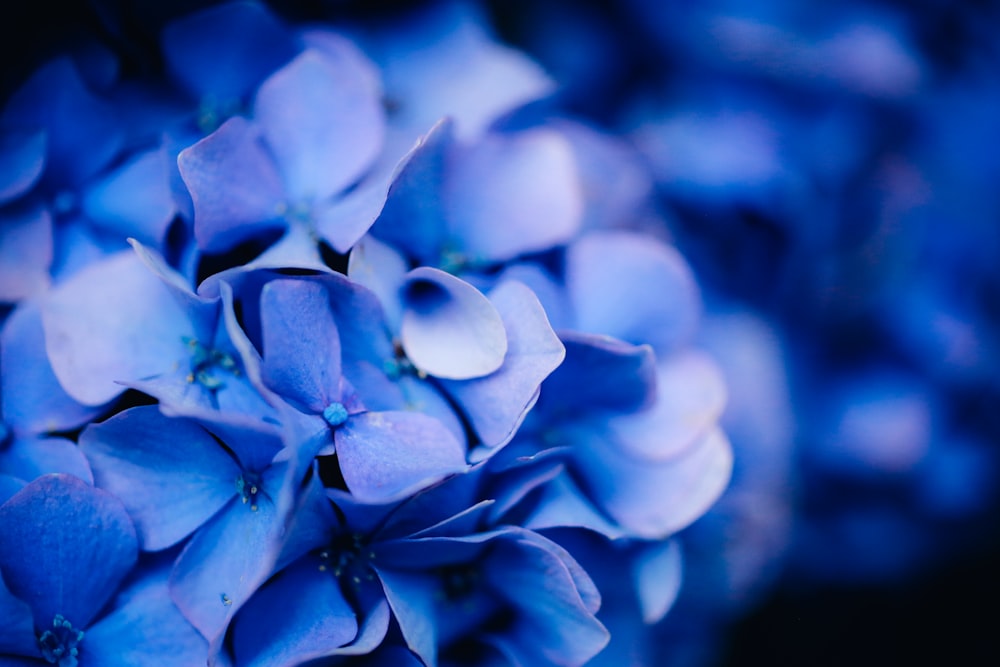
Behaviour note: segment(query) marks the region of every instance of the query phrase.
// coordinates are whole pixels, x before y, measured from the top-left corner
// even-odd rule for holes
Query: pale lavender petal
[[[442,271],[428,267],[420,267],[409,272],[404,288],[404,308],[401,331],[402,344],[408,358],[419,369],[433,376],[450,379],[466,379],[491,373],[501,366],[508,347],[503,321],[496,309],[482,293],[464,281]]]
[[[566,285],[576,316],[576,328],[588,332],[609,335],[635,344],[650,343],[661,355],[687,341],[694,332],[700,312],[700,299],[691,270],[676,249],[644,236],[625,231],[607,231],[589,233],[569,247],[566,258]]]
[[[703,353],[691,350],[675,354],[659,362],[656,369],[656,401],[648,411],[611,418],[608,425],[620,447],[632,458],[653,461],[665,461],[684,452],[686,448],[696,443],[718,423],[726,403],[727,391],[721,372],[713,360]]]
[[[12,441],[0,446],[0,472],[28,482],[48,473],[66,473],[92,484],[94,480],[90,465],[78,446],[71,441],[63,438],[22,437],[13,437]]]
[[[225,250],[264,231],[283,228],[287,223],[280,217],[287,203],[284,186],[272,158],[261,142],[259,130],[246,119],[235,117],[227,121],[216,131],[179,154],[178,163],[181,175],[191,194],[195,213],[194,229],[198,245],[204,250],[214,252]]]
[[[352,416],[335,434],[335,441],[342,474],[351,493],[363,501],[386,502],[408,495],[449,475],[463,471],[467,468],[464,449],[449,431],[436,420],[420,413],[402,412],[370,412]]]
[[[166,286],[129,250],[83,269],[50,292],[42,306],[46,345],[54,373],[70,396],[87,405],[100,405],[117,396],[124,388],[115,382],[139,379],[169,370],[171,364],[188,357],[189,351],[185,339],[196,335],[185,311],[180,308]]]
[[[360,241],[350,254],[348,268],[348,277],[352,280],[372,291],[377,296],[382,308],[390,331],[400,331],[402,315],[402,306],[399,291],[405,280],[405,276],[408,270],[405,258],[390,246],[369,235]]]
[[[352,49],[345,43],[343,53],[306,51],[266,80],[258,90],[253,112],[275,157],[291,200],[295,203],[312,202],[329,198],[358,179],[371,164],[380,149],[384,130],[383,113],[378,92],[372,89],[367,72],[359,67]]]
[[[581,189],[571,148],[564,138],[552,131],[536,129],[508,135],[496,134],[485,137],[477,144],[460,151],[452,161],[444,193],[447,219],[451,233],[460,245],[460,249],[471,262],[501,262],[526,253],[543,251],[569,241],[580,227],[583,209]]]
[[[595,434],[583,445],[574,465],[584,478],[590,494],[607,513],[636,536],[651,539],[661,539],[685,527],[706,512],[727,486],[731,475],[733,459],[732,449],[722,430],[714,429],[679,455],[665,462],[653,462],[628,458],[612,442]]]
[[[675,540],[656,542],[639,545],[632,564],[632,575],[638,595],[644,622],[651,624],[661,620],[673,604],[680,590],[682,579],[682,555],[679,542]]]

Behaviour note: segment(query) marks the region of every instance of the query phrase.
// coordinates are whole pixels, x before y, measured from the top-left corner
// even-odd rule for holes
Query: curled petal
[[[404,285],[404,308],[401,331],[402,344],[408,358],[418,369],[437,377],[457,380],[483,376],[496,370],[502,365],[508,346],[503,320],[493,304],[479,291],[467,283],[442,271],[428,267],[411,270]]]

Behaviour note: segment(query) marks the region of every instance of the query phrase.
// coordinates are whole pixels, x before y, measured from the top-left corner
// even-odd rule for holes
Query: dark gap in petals
[[[322,259],[325,264],[334,271],[347,276],[348,262],[349,255],[339,253],[330,246],[325,240],[321,240],[318,245],[319,252]]]
[[[163,245],[163,255],[164,259],[170,267],[177,269],[181,266],[183,256],[192,243],[192,236],[186,222],[178,214],[174,218],[168,226]]]
[[[238,244],[229,251],[218,254],[210,254],[206,253],[201,256],[196,273],[196,284],[199,284],[211,276],[231,268],[248,264],[259,256],[281,238],[284,230],[274,229],[257,234],[255,238]]]
[[[319,475],[324,487],[348,491],[347,486],[340,469],[339,462],[335,454],[330,456],[321,456],[317,457]]]

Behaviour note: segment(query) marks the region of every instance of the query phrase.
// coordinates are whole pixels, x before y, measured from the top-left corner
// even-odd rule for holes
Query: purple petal
[[[564,360],[565,348],[551,328],[541,305],[529,288],[517,282],[504,282],[490,291],[489,298],[502,318],[507,334],[508,348],[503,364],[498,370],[484,377],[461,381],[444,380],[441,384],[449,394],[458,401],[485,446],[495,448],[509,441],[534,402],[542,381]]]
[[[133,252],[126,251],[83,269],[50,292],[42,307],[46,344],[54,373],[70,396],[87,405],[99,405],[107,402],[124,390],[116,381],[134,380],[164,372],[172,362],[188,358],[189,350],[183,339],[196,336],[186,312],[180,308],[163,282],[146,268]]]
[[[375,222],[382,210],[386,199],[387,183],[377,177],[373,178],[354,189],[338,200],[318,206],[313,212],[317,232],[337,252],[348,253],[368,231]]]
[[[233,645],[237,665],[252,665],[256,667],[287,667],[330,655],[357,637],[358,623],[354,612],[343,596],[338,579],[329,572],[318,570],[316,559],[306,557],[277,575],[257,592],[242,609],[233,624]]]
[[[371,164],[381,147],[384,123],[379,91],[373,89],[366,70],[359,66],[353,48],[345,42],[337,58],[331,49],[322,53],[312,50],[306,51],[266,80],[257,93],[253,112],[274,155],[292,203],[313,202],[331,197],[358,179]]]
[[[3,362],[0,384],[0,413],[7,424],[22,434],[36,434],[74,429],[91,420],[103,411],[104,406],[93,407],[81,405],[65,392],[53,373],[47,357],[40,309],[36,301],[24,301],[8,317],[0,334],[0,358]],[[65,472],[75,472],[72,470],[57,470]]]
[[[8,131],[0,131],[0,205],[5,204],[23,194],[37,182],[45,166],[46,158],[47,137],[45,131],[35,130],[20,130]]]
[[[295,42],[292,33],[262,5],[254,2],[230,2],[172,21],[163,31],[162,39],[163,51],[167,65],[174,77],[196,98],[226,104],[238,101],[250,94],[260,81],[295,55]]]
[[[143,406],[122,412],[102,423],[89,426],[80,436],[80,447],[90,460],[98,486],[111,492],[121,499],[135,524],[141,548],[147,551],[156,551],[174,545],[207,521],[230,499],[236,495],[236,484],[241,469],[208,432],[193,422],[165,417],[155,406]]]
[[[554,132],[543,130],[530,130],[510,135],[491,135],[456,155],[451,164],[444,194],[449,227],[461,250],[472,261],[505,261],[522,254],[546,250],[569,240],[579,230],[582,214],[582,195],[571,148],[564,138]]]
[[[654,461],[665,461],[681,453],[715,427],[726,404],[726,386],[720,370],[708,356],[698,352],[690,351],[673,355],[658,364],[656,371],[656,400],[651,409],[640,413],[614,417],[609,422],[609,427],[623,450],[632,458]]]
[[[165,148],[140,154],[89,189],[83,199],[83,211],[100,228],[111,232],[121,237],[130,237],[157,247],[162,247],[169,226],[177,212],[170,186],[170,168]]]
[[[169,568],[161,567],[133,584],[120,595],[115,610],[86,630],[86,639],[81,653],[85,653],[84,664],[104,665],[108,667],[138,665],[153,667],[172,667],[176,665],[205,664],[208,651],[208,643],[183,616],[170,599],[168,585]]]
[[[225,508],[197,532],[177,560],[170,582],[171,595],[183,615],[216,647],[231,619],[270,574],[279,552],[283,523],[269,499],[260,499],[255,511],[235,497]]]
[[[404,286],[404,308],[401,331],[402,344],[409,360],[419,369],[433,376],[450,379],[467,379],[492,373],[501,366],[508,347],[503,321],[496,309],[482,293],[464,281],[442,271],[428,267],[421,267],[411,271]]]
[[[613,443],[599,436],[591,437],[580,451],[575,466],[585,480],[590,493],[607,513],[636,536],[649,539],[661,539],[685,527],[706,512],[726,487],[731,476],[733,456],[728,440],[720,430],[714,429],[679,455],[665,462],[654,462],[629,458]]]
[[[363,501],[386,502],[410,494],[451,474],[461,472],[467,468],[463,447],[445,427],[436,420],[420,413],[402,412],[370,412],[352,416],[335,434],[337,454],[343,476],[351,493]]]
[[[696,326],[700,308],[700,300],[693,276],[685,261],[675,249],[634,233],[606,231],[590,233],[569,247],[566,259],[566,286],[576,314],[576,328],[588,332],[609,335],[635,344],[650,343],[661,355],[689,339]]]
[[[217,298],[203,298],[193,292],[190,281],[169,266],[160,253],[145,246],[134,239],[130,239],[130,244],[138,257],[152,273],[159,277],[180,307],[188,314],[192,322],[197,340],[207,342],[212,340],[219,317],[219,304]]]
[[[341,353],[339,335],[331,312],[328,292],[318,283],[300,280],[274,280],[264,286],[261,293],[261,322],[263,341],[262,379],[268,387],[283,397],[315,414],[320,414],[330,403],[341,400]]]
[[[12,303],[44,292],[50,284],[49,270],[53,260],[53,230],[51,216],[45,208],[39,206],[30,208],[14,207],[0,210],[0,302]]]
[[[0,532],[5,536],[0,545],[0,571],[10,591],[30,605],[37,627],[49,627],[57,614],[61,614],[78,628],[86,627],[113,593],[136,561],[138,552],[135,532],[124,507],[116,498],[70,475],[46,475],[30,483],[0,507]]]
[[[222,251],[263,232],[284,227],[287,223],[281,217],[286,198],[281,178],[270,155],[260,141],[259,130],[243,118],[235,117],[227,121],[216,131],[179,154],[178,165],[183,179],[191,194],[195,212],[194,230],[199,247],[210,252]]]
[[[598,511],[568,475],[560,475],[544,486],[530,517],[523,522],[524,527],[534,530],[542,530],[563,527],[574,527],[585,528],[614,540],[627,534],[623,530]]]

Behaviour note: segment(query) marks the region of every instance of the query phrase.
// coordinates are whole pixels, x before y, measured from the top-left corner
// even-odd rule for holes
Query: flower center
[[[362,535],[355,533],[340,535],[329,548],[319,552],[320,564],[317,568],[321,571],[330,571],[338,579],[351,581],[355,585],[359,584],[364,580],[373,580],[374,576],[370,570],[370,562],[375,558],[375,554],[368,547],[367,542]]]
[[[217,376],[217,372],[226,372],[232,375],[239,375],[239,369],[235,359],[228,353],[207,347],[197,340],[185,337],[184,342],[191,350],[190,371],[186,378],[188,383],[198,383],[212,392],[225,387],[225,382]]]
[[[259,474],[248,472],[243,472],[236,482],[237,493],[241,496],[242,504],[250,504],[250,511],[258,511],[258,497],[261,487]]]
[[[440,595],[447,600],[454,601],[467,597],[477,588],[480,576],[478,569],[473,565],[459,565],[447,566],[440,568],[439,573],[441,584]]]
[[[44,632],[38,639],[38,644],[43,657],[47,662],[63,667],[77,667],[79,651],[78,646],[84,636],[84,632],[75,629],[70,621],[66,620],[60,613],[53,618],[53,628]]]
[[[343,403],[335,401],[329,404],[323,411],[323,418],[331,428],[335,429],[343,425],[347,420],[349,416],[348,412]]]

